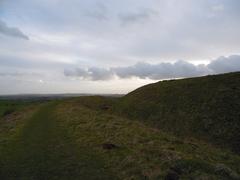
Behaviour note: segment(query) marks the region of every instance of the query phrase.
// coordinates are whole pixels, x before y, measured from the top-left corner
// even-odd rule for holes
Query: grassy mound
[[[240,152],[240,72],[232,73],[220,75],[216,75],[197,78],[192,78],[180,80],[175,80],[163,81],[142,87],[132,92],[120,99],[118,103],[114,106],[114,110],[120,114],[135,119],[139,119],[148,122],[152,122],[155,126],[168,132],[172,132],[176,135],[180,135],[188,137],[192,136],[203,139],[222,146],[231,147],[232,150]]]

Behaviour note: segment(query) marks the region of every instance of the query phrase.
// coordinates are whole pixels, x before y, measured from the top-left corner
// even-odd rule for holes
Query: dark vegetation
[[[1,100],[0,103],[0,118],[11,114],[18,110],[19,108],[20,110],[22,106],[23,107],[29,104],[31,104],[31,102],[22,101],[18,101],[12,100],[13,101],[5,100]]]
[[[239,111],[240,104],[239,91],[240,73],[231,73],[229,74],[179,80],[165,81],[145,86],[121,98],[93,96],[89,97],[80,97],[64,99],[59,98],[52,100],[4,100],[0,100],[0,179],[29,179],[33,180],[44,179],[87,179],[120,179],[133,180],[149,179],[156,180],[160,179],[173,180],[183,179],[224,180],[240,180],[239,129],[240,120]]]

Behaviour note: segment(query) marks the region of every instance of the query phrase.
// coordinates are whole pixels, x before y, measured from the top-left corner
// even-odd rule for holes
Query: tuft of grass
[[[16,110],[13,108],[8,108],[6,109],[5,109],[3,113],[3,117],[11,114]]]

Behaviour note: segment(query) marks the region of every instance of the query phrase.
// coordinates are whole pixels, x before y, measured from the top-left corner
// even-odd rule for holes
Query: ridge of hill
[[[167,132],[170,132],[176,135],[188,137],[193,137],[203,139],[220,146],[229,147],[234,151],[240,153],[240,72],[231,73],[218,75],[213,75],[202,77],[192,78],[177,80],[168,80],[159,82],[141,87],[121,98],[113,107],[113,111],[130,118],[141,120],[145,122],[153,124],[154,126]]]

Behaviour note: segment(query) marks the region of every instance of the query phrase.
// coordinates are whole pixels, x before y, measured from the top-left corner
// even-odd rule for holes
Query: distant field
[[[33,180],[44,179],[56,180],[89,179],[118,179],[135,180],[148,179],[154,180],[163,179],[169,180],[176,179],[204,179],[217,180],[240,179],[240,156],[226,147],[215,146],[214,143],[195,136],[184,136],[178,137],[163,130],[157,126],[155,127],[150,123],[137,116],[129,116],[133,113],[138,113],[135,106],[128,106],[129,110],[129,114],[123,114],[123,109],[116,110],[115,107],[124,108],[122,104],[136,96],[141,89],[122,98],[93,96],[89,97],[79,97],[41,101],[14,101],[0,100],[0,179],[29,179]],[[148,104],[145,105],[141,110],[148,109]],[[148,103],[152,102],[147,98]],[[144,94],[140,95],[144,98]]]

